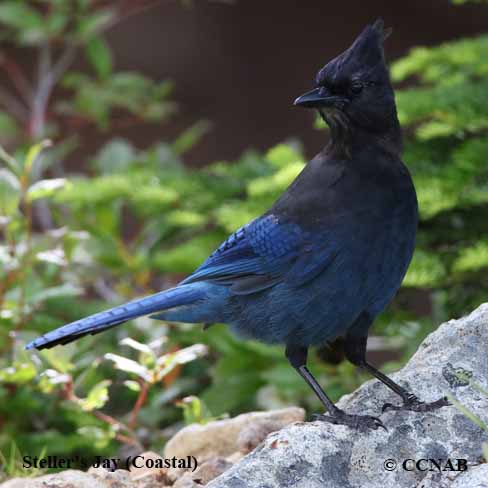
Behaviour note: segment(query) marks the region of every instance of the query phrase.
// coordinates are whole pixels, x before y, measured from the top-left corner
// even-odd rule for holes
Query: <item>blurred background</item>
[[[370,2],[291,1],[41,0],[1,0],[0,5],[0,463],[4,475],[27,474],[21,467],[21,455],[114,455],[122,450],[160,450],[168,438],[183,425],[253,410],[300,404],[310,412],[321,410],[317,400],[284,359],[282,348],[235,340],[221,324],[204,331],[201,327],[139,319],[106,333],[40,353],[24,352],[25,342],[50,329],[108,307],[171,286],[193,270],[231,232],[266,209],[328,140],[327,130],[307,111],[294,108],[291,101],[312,86],[317,69],[348,47],[363,27],[381,15],[394,34],[385,42],[405,137],[405,160],[415,180],[421,213],[416,253],[402,289],[374,326],[369,355],[386,372],[400,368],[424,337],[444,320],[468,313],[488,298],[488,62],[488,5],[483,2],[448,1]],[[311,367],[334,400],[369,378],[326,347],[313,356]]]

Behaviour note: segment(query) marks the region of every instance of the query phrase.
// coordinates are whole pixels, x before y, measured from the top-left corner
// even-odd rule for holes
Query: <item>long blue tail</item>
[[[125,304],[90,316],[63,326],[45,334],[27,344],[25,348],[30,349],[35,348],[39,350],[52,347],[59,344],[66,344],[76,340],[88,334],[96,334],[134,318],[177,307],[192,304],[205,297],[205,288],[196,283],[172,288],[147,297],[129,302]]]

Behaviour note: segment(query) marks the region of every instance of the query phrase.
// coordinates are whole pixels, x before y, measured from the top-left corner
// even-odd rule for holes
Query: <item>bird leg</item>
[[[431,403],[423,402],[415,395],[396,383],[387,376],[374,367],[366,361],[366,349],[367,337],[363,336],[359,337],[351,335],[346,337],[344,344],[344,352],[348,360],[355,365],[367,371],[379,380],[398,395],[402,398],[403,404],[399,406],[394,405],[390,403],[385,403],[382,408],[382,412],[389,410],[407,410],[419,412],[426,412],[435,410],[450,405],[447,398],[443,397]]]
[[[377,429],[380,427],[386,429],[380,419],[372,416],[348,414],[339,408],[333,403],[308,369],[306,365],[307,357],[307,348],[294,346],[287,346],[285,354],[290,363],[311,388],[320,400],[327,410],[329,415],[321,414],[317,414],[313,415],[313,420],[319,420],[328,422],[333,424],[344,425],[360,431],[366,431],[369,429]]]

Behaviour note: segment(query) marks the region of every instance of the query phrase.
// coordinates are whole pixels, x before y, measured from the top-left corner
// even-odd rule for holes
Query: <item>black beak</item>
[[[327,89],[323,87],[319,87],[312,90],[304,94],[299,97],[294,101],[294,105],[299,106],[306,108],[312,108],[329,107],[334,105],[340,102],[343,104],[346,100],[345,98],[339,96],[335,96],[330,93]]]

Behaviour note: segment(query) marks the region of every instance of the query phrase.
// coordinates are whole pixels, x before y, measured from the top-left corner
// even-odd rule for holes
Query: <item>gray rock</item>
[[[215,421],[204,424],[190,424],[178,432],[168,442],[165,447],[164,458],[184,458],[188,456],[196,457],[199,467],[207,460],[225,458],[230,462],[235,462],[235,457],[240,453],[248,453],[264,440],[269,433],[276,431],[291,423],[305,419],[305,411],[301,408],[293,407],[270,411],[245,413],[233,418]],[[173,481],[181,478],[184,474],[184,469],[172,468],[168,470],[168,478]]]
[[[244,450],[248,452],[258,444],[271,432],[278,430],[291,423],[304,419],[305,413],[303,409],[296,407],[270,411],[245,413],[233,418],[215,421],[204,424],[192,424],[177,432],[173,438],[169,440],[165,447],[164,457],[169,458],[175,457],[182,458],[192,455],[196,457],[199,464],[209,458],[230,456],[237,451]]]
[[[481,465],[469,467],[466,472],[458,472],[446,473],[432,472],[427,475],[424,479],[416,488],[488,488],[488,464],[481,464]]]
[[[106,472],[101,476],[76,470],[67,470],[60,473],[45,475],[35,478],[14,478],[0,485],[3,488],[99,488],[132,488],[133,486],[128,472],[120,470],[113,473]]]
[[[428,488],[432,487],[453,488],[487,488],[488,468],[483,464],[482,445],[488,441],[488,433],[464,416],[456,406],[449,406],[433,412],[421,413],[402,411],[388,411],[381,414],[382,405],[386,402],[398,404],[399,398],[375,379],[366,383],[353,393],[342,398],[338,404],[348,412],[379,416],[388,429],[359,433],[348,428],[319,422],[297,423],[269,435],[261,445],[223,474],[208,484],[208,488],[390,488]],[[424,401],[433,401],[447,394],[451,396],[488,424],[488,398],[469,383],[469,379],[488,390],[488,304],[484,304],[467,317],[445,323],[425,339],[407,365],[391,377],[415,393]],[[434,459],[441,462],[441,470],[433,466],[432,471],[415,468],[413,460]],[[457,459],[467,459],[468,471],[445,471],[448,457],[457,466]],[[465,377],[458,377],[459,372],[463,372]],[[408,470],[401,467],[405,461]]]
[[[458,476],[453,483],[450,488],[488,488],[488,464],[483,464],[472,469]]]
[[[185,472],[172,486],[172,488],[199,488],[206,485],[210,481],[217,477],[231,467],[232,463],[223,458],[212,458],[201,465],[193,472]]]

